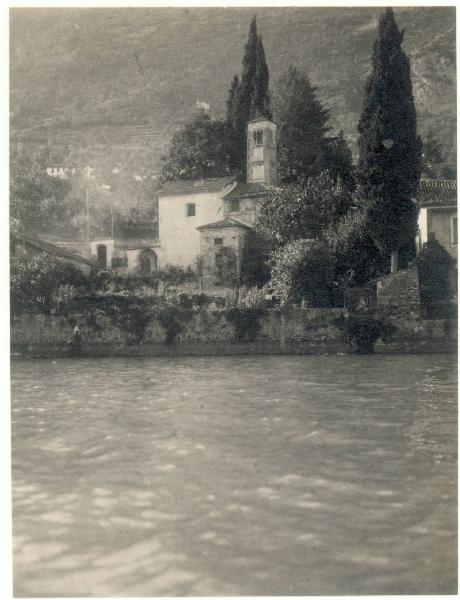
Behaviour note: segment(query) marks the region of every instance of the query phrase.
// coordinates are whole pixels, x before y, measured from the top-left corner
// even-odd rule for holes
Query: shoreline
[[[140,357],[194,357],[232,356],[297,355],[361,355],[350,350],[346,343],[333,343],[319,344],[286,342],[281,349],[279,343],[263,342],[242,343],[238,342],[217,342],[213,343],[197,342],[181,342],[173,344],[148,344],[130,345],[82,344],[81,354],[77,355],[73,354],[70,345],[36,344],[32,345],[18,344],[11,345],[10,359],[49,359],[63,358],[70,359]],[[450,343],[418,343],[394,344],[376,343],[373,354],[399,355],[410,354],[457,354],[457,345]]]

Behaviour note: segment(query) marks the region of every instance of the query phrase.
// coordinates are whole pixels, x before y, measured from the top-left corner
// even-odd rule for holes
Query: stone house
[[[200,253],[201,261],[199,265],[201,272],[201,279],[203,287],[207,288],[217,285],[225,285],[231,287],[239,279],[242,254],[245,240],[252,227],[229,217],[227,217],[217,222],[208,224],[198,227],[200,238]],[[235,281],[231,281],[233,275]]]
[[[417,202],[419,209],[417,244],[417,250],[420,251],[424,243],[429,239],[435,238],[449,253],[456,261],[458,257],[457,216],[457,185],[456,180],[436,179],[421,179],[417,196]]]

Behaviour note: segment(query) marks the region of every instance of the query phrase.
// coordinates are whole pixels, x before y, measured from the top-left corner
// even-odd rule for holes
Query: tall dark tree
[[[413,99],[409,60],[401,47],[404,31],[400,32],[391,9],[386,9],[380,18],[377,38],[374,44],[372,59],[372,72],[366,84],[363,112],[359,122],[359,176],[364,197],[369,204],[368,217],[368,230],[377,245],[385,255],[399,251],[407,256],[414,254],[417,217],[417,210],[413,200],[417,190],[421,169],[421,141],[417,134],[416,113]]]
[[[316,88],[312,86],[307,76],[291,66],[286,73],[278,82],[275,97],[275,119],[278,125],[279,152],[278,157],[278,171],[281,183],[293,183],[302,178],[318,174],[320,165],[325,136],[328,130],[327,123],[329,116],[329,112],[316,97]]]
[[[264,117],[271,118],[268,87],[269,85],[269,73],[262,41],[262,36],[259,34],[257,42],[256,67],[254,77],[254,87],[250,113],[250,118]]]
[[[250,26],[248,40],[246,44],[243,60],[243,71],[239,85],[236,76],[233,80],[227,104],[227,121],[233,127],[238,144],[238,166],[244,177],[246,166],[246,137],[247,123],[252,119],[259,116],[271,118],[270,105],[268,92],[269,76],[262,40],[257,31],[256,17],[254,17]]]

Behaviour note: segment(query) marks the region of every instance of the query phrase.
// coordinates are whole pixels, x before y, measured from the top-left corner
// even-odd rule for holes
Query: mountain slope
[[[250,20],[256,9],[193,8],[155,9],[140,8],[70,9],[10,9],[10,31],[11,131],[13,140],[21,140],[27,144],[50,145],[78,160],[97,160],[98,156],[112,158],[149,149],[149,161],[156,162],[166,148],[173,130],[194,113],[197,100],[210,104],[213,116],[223,116],[228,87],[234,73],[239,73]],[[331,109],[331,125],[353,137],[361,109],[364,84],[368,72],[377,19],[381,8],[257,8],[258,28],[263,37],[272,85],[290,64],[306,71],[322,99]],[[411,59],[412,74],[420,131],[433,127],[452,159],[455,151],[455,8],[396,8],[395,13],[399,26],[406,29],[404,47]]]

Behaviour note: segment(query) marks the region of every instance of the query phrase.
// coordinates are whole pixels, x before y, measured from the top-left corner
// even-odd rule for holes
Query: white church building
[[[197,260],[201,259],[205,269],[212,272],[219,255],[218,249],[223,246],[233,250],[239,262],[246,235],[253,228],[258,216],[260,203],[267,194],[269,189],[277,186],[277,144],[275,123],[265,118],[259,118],[249,122],[247,130],[247,183],[238,183],[234,177],[211,178],[198,180],[172,181],[166,183],[159,194],[159,247],[155,248],[160,268],[168,264],[196,268]]]
[[[210,285],[216,284],[214,273],[219,270],[223,247],[235,255],[238,273],[245,239],[257,220],[260,204],[270,188],[277,187],[277,144],[275,123],[265,118],[259,118],[249,122],[247,129],[247,182],[241,183],[233,176],[195,180],[168,181],[160,191],[158,205],[158,220],[159,238],[157,242],[142,240],[127,245],[112,239],[93,239],[90,244],[90,253],[100,269],[110,268],[113,258],[123,256],[125,273],[141,273],[145,275],[169,265],[197,269],[199,263],[204,276],[203,283]]]

